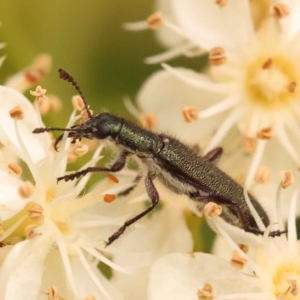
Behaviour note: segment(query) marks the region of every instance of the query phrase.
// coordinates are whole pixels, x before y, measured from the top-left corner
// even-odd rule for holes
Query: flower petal
[[[153,74],[143,85],[137,97],[139,105],[144,112],[152,112],[157,115],[158,123],[158,128],[167,132],[175,133],[180,139],[180,137],[184,138],[184,141],[195,144],[199,140],[209,136],[212,132],[216,130],[224,117],[224,114],[218,115],[207,120],[199,120],[192,123],[186,123],[183,118],[182,113],[182,109],[186,106],[194,106],[200,110],[205,109],[223,98],[224,97],[209,91],[205,91],[191,86],[166,71],[160,71]]]
[[[23,208],[26,203],[20,195],[17,188],[23,184],[21,180],[11,175],[4,171],[0,170],[0,191],[1,189],[0,198],[0,220],[3,221],[9,218]]]
[[[198,40],[202,47],[208,50],[217,46],[228,47],[232,47],[235,40],[239,41],[248,39],[250,34],[254,33],[252,26],[251,18],[248,1],[244,0],[234,0],[230,1],[223,7],[216,5],[214,1],[208,1],[204,0],[200,1],[194,0],[188,0],[184,1],[180,0],[174,0],[173,9],[177,21],[185,31],[194,36],[195,39]]]
[[[184,40],[183,38],[169,29],[163,26],[164,27],[162,27],[155,31],[157,37],[161,44],[165,46],[166,47],[171,47],[179,44],[183,42]],[[173,23],[177,23],[176,22],[173,11],[172,10],[172,0],[157,0],[155,4],[155,10],[157,11],[161,11],[163,15],[163,18]]]
[[[121,239],[118,248],[128,251],[127,253],[116,254],[114,260],[117,264],[129,269],[143,267],[150,264],[151,262],[165,254],[173,252],[191,251],[193,247],[193,243],[191,234],[187,227],[182,207],[178,209],[170,205],[164,205],[162,209],[154,214],[143,222],[143,226],[135,229],[126,233],[126,238]],[[138,252],[142,253],[142,251],[151,253],[151,256],[144,255],[136,256],[135,257],[134,252]],[[171,199],[176,202],[177,199]]]
[[[109,299],[102,294],[94,283],[91,279],[89,274],[77,256],[72,256],[74,257],[70,257],[71,266],[74,273],[74,277],[78,290],[79,294],[84,296],[93,295],[96,299],[100,299],[107,300]],[[94,275],[101,283],[104,287],[108,294],[111,295],[111,299],[118,300],[122,300],[122,297],[116,289],[111,283],[110,281],[106,279],[98,269],[96,265],[91,263],[90,266],[93,270]]]
[[[147,289],[149,278],[149,268],[145,268],[140,271],[133,274],[132,275],[118,274],[117,275],[112,281],[114,284],[122,294],[124,298],[124,300],[146,300],[148,299],[147,294]]]
[[[199,253],[181,254],[177,253],[167,255],[161,258],[154,263],[150,272],[150,282],[148,288],[148,292],[149,300],[163,300],[167,299],[178,300],[192,300],[197,299],[198,291],[203,289],[204,285],[208,283],[213,287],[213,296],[218,296],[237,293],[241,292],[240,287],[243,287],[242,293],[253,293],[259,291],[259,280],[244,275],[240,272],[231,267],[229,263],[222,259],[213,256],[209,254]]]
[[[31,153],[31,159],[35,162],[37,162],[44,158],[46,155],[42,142],[44,142],[45,138],[37,138],[32,132],[35,128],[40,126],[39,119],[33,106],[22,94],[11,88],[0,86],[0,142],[13,151],[17,151],[19,156],[24,159],[22,153],[20,144],[17,137],[15,123],[18,122],[18,126],[21,137],[29,153]],[[20,106],[24,113],[24,119],[17,121],[13,120],[8,112],[16,106]]]
[[[8,254],[2,266],[0,277],[0,298],[4,300],[16,299],[21,300],[36,300],[39,292],[42,279],[42,274],[44,270],[44,261],[46,256],[50,249],[51,243],[48,236],[44,235],[44,236],[35,237],[34,239],[21,242],[15,245]]]

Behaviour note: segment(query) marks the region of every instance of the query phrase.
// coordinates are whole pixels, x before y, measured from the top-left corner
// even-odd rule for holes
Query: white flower
[[[39,81],[45,77],[50,71],[52,67],[52,57],[48,54],[44,53],[37,56],[34,60],[31,65],[24,68],[24,69],[10,77],[4,84],[4,85],[15,89],[23,93],[33,86]]]
[[[201,253],[180,253],[167,255],[156,261],[152,267],[150,275],[150,281],[148,291],[149,300],[153,299],[157,300],[164,299],[237,299],[259,299],[263,300],[270,299],[300,299],[300,262],[299,240],[297,241],[295,222],[295,208],[299,192],[295,192],[291,201],[290,212],[288,219],[288,238],[284,235],[274,238],[268,236],[272,226],[267,230],[260,244],[256,249],[256,256],[255,261],[241,250],[221,228],[222,234],[226,239],[233,251],[232,256],[231,263],[213,255]]]
[[[114,272],[113,282],[122,294],[125,300],[140,300],[147,299],[147,286],[149,274],[149,269],[153,262],[162,256],[169,253],[180,252],[188,252],[193,250],[193,242],[192,235],[186,223],[186,216],[188,211],[193,209],[187,197],[174,194],[160,184],[159,181],[154,181],[155,185],[159,192],[161,207],[150,216],[145,218],[135,226],[134,230],[128,231],[125,236],[117,241],[118,248],[122,250],[114,256],[114,262],[127,268],[139,269],[139,271],[131,275],[127,275]],[[149,198],[145,192],[144,183],[142,183],[133,191],[129,194],[130,200],[128,203],[139,202]]]
[[[250,168],[244,181],[247,188],[253,187],[254,180],[259,167],[265,167],[270,170],[275,181],[278,170],[285,166],[295,173],[300,164],[300,140],[298,132],[300,113],[300,91],[299,87],[300,77],[300,62],[298,54],[300,49],[299,30],[300,23],[298,18],[300,7],[297,1],[278,2],[271,4],[264,1],[250,1],[255,6],[251,7],[247,0],[220,1],[171,0],[166,2],[175,22],[171,22],[169,16],[165,18],[156,16],[156,22],[180,35],[194,47],[200,48],[209,54],[210,67],[207,75],[183,68],[175,68],[163,63],[164,70],[153,74],[143,85],[138,95],[138,103],[142,111],[155,114],[157,119],[157,127],[161,130],[173,132],[190,144],[200,143],[205,153],[218,145],[224,146],[227,159],[231,158],[224,168],[235,176],[243,174]],[[261,138],[261,131],[269,130],[270,134],[267,138]],[[238,167],[232,170],[232,164],[237,162],[239,156]],[[192,123],[185,122],[182,113],[186,119]],[[138,116],[140,112],[134,112]]]
[[[31,132],[36,128],[43,126],[39,115],[24,96],[11,88],[0,87],[0,140],[2,144],[21,158],[32,175],[34,184],[23,181],[15,176],[20,176],[22,170],[17,164],[12,164],[2,155],[0,173],[1,181],[0,210],[1,226],[0,235],[1,247],[0,295],[1,299],[31,300],[40,299],[50,286],[56,286],[60,295],[69,299],[82,299],[92,294],[96,299],[123,299],[120,295],[94,265],[100,261],[122,272],[127,272],[108,259],[103,253],[119,252],[112,247],[106,249],[104,241],[113,231],[116,226],[120,226],[128,217],[126,207],[121,208],[121,212],[115,213],[113,218],[107,215],[107,211],[113,209],[113,203],[104,203],[109,198],[106,194],[114,194],[117,189],[111,187],[115,184],[114,177],[98,185],[89,193],[79,196],[89,178],[89,174],[81,179],[76,186],[74,181],[57,183],[56,178],[65,174],[68,154],[72,151],[66,135],[63,137],[60,152],[56,154],[53,150],[51,140],[47,134],[35,135]],[[83,167],[92,166],[100,157],[101,146],[95,152],[93,159]],[[79,118],[72,115],[69,126]],[[118,186],[118,191],[123,188]],[[129,187],[126,183],[124,188]]]

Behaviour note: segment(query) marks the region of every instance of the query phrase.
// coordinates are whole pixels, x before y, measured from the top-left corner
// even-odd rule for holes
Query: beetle
[[[177,139],[169,135],[157,133],[147,130],[127,120],[106,112],[93,116],[90,111],[85,98],[74,78],[63,69],[59,69],[60,78],[69,82],[76,88],[83,100],[89,118],[86,122],[67,128],[56,128],[52,127],[36,128],[32,133],[41,133],[51,131],[68,131],[68,137],[72,139],[72,144],[83,138],[100,140],[109,139],[121,150],[119,155],[111,167],[90,167],[74,173],[57,178],[58,181],[62,180],[69,181],[94,172],[118,172],[126,166],[126,158],[135,154],[147,167],[148,171],[145,177],[145,185],[146,191],[151,201],[151,205],[142,212],[126,222],[112,235],[108,238],[107,245],[112,243],[131,225],[152,211],[159,202],[159,195],[153,182],[155,178],[161,181],[167,188],[176,193],[185,195],[197,202],[199,211],[209,202],[214,202],[222,207],[222,213],[220,217],[228,223],[250,233],[258,235],[264,233],[257,225],[244,197],[243,187],[215,165],[222,154],[222,148],[217,148],[202,156],[198,155],[195,151]],[[249,194],[250,200],[266,228],[270,223],[269,216],[257,200]],[[277,236],[287,231],[270,231],[270,236]],[[54,146],[57,151],[57,143],[62,139],[62,135],[56,139]]]

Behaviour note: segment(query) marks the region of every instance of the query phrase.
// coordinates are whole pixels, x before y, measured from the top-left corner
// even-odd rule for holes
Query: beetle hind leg
[[[123,234],[127,227],[128,227],[149,213],[155,208],[159,201],[159,195],[153,183],[153,180],[155,176],[150,173],[148,173],[146,178],[145,181],[145,185],[147,193],[151,201],[151,206],[149,207],[141,213],[131,219],[126,221],[123,226],[118,229],[114,234],[109,237],[106,246],[108,246],[114,242],[115,240],[119,238],[121,234]]]

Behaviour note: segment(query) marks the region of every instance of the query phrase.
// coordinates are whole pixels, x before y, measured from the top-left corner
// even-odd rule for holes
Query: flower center
[[[292,62],[284,57],[277,55],[279,56],[265,57],[260,57],[250,63],[247,68],[244,84],[247,95],[251,102],[267,109],[279,109],[290,104],[291,100],[295,99],[297,92],[297,79],[298,77],[294,66]]]
[[[300,271],[299,266],[295,266],[294,262],[293,264],[287,264],[280,267],[275,274],[273,278],[274,285],[276,290],[275,291],[275,295],[279,297],[281,295],[287,291],[289,288],[289,291],[284,298],[286,300],[294,299],[299,299],[300,297]]]
[[[48,189],[46,193],[46,203],[50,203],[55,199],[56,195],[56,193],[54,189],[52,188],[53,189]]]

